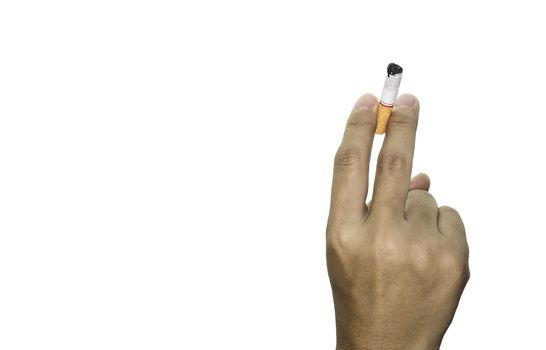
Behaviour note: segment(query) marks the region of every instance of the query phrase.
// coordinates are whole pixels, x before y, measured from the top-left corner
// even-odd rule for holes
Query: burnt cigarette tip
[[[399,74],[403,72],[403,68],[400,66],[394,63],[390,63],[387,68],[388,77],[389,76],[396,74]]]

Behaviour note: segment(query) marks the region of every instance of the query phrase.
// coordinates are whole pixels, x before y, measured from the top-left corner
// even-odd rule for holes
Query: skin
[[[343,139],[335,158],[330,210],[327,228],[327,266],[335,304],[337,350],[349,350],[439,349],[443,337],[452,320],[463,290],[470,276],[468,261],[469,252],[463,222],[455,209],[445,206],[439,208],[433,196],[429,192],[430,180],[426,174],[420,174],[410,180],[419,112],[419,102],[414,95],[403,95],[399,97],[389,122],[378,160],[372,199],[367,205],[369,166],[376,123],[377,98],[369,93],[359,99],[349,117]]]

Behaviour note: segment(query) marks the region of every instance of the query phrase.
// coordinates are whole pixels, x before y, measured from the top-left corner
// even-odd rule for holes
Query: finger
[[[419,173],[419,174],[413,177],[410,181],[409,189],[412,190],[419,189],[427,191],[430,189],[431,182],[429,177],[428,175],[423,173]]]
[[[430,188],[431,181],[428,175],[423,173],[420,173],[412,178],[410,182],[410,186],[409,191],[415,190],[421,190],[428,191]],[[371,200],[367,203],[367,207],[370,208],[371,206]]]
[[[438,211],[437,202],[431,194],[424,190],[417,189],[409,192],[406,203],[406,216],[407,220],[419,224],[417,225],[436,227],[433,225],[437,223]]]
[[[469,249],[465,229],[464,224],[460,216],[456,210],[447,206],[441,206],[438,211],[438,228],[441,233],[452,242],[454,246],[468,259],[469,253]]]
[[[357,102],[348,119],[342,142],[335,156],[330,215],[336,218],[342,218],[352,220],[361,220],[367,208],[365,204],[368,188],[368,182],[369,164],[376,124],[376,118],[377,98],[371,94],[365,94]]]
[[[438,209],[438,219],[437,219],[439,231],[444,234],[454,236],[461,236],[461,238],[465,238],[466,234],[464,224],[459,214],[455,209],[448,206],[443,206]]]
[[[370,216],[376,211],[392,216],[403,217],[406,200],[408,194],[412,165],[416,131],[418,122],[419,108],[419,101],[412,95],[406,94],[399,97],[390,119],[388,123],[386,135],[378,158],[376,175],[373,194],[373,205],[370,211]]]

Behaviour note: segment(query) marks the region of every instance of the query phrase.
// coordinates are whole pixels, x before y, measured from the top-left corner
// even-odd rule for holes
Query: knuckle
[[[425,249],[413,249],[412,251],[410,265],[412,269],[416,274],[421,275],[428,275],[428,273],[434,265],[433,262],[433,257],[430,252]]]
[[[449,206],[443,206],[439,208],[442,212],[449,215],[449,216],[462,221],[461,218],[461,217],[457,210]]]
[[[358,240],[355,239],[354,235],[351,235],[348,231],[342,230],[340,231],[332,232],[327,235],[326,242],[326,255],[328,260],[332,262],[337,262],[342,264],[348,259],[354,256],[360,256],[358,249],[356,248],[359,244]]]
[[[427,200],[434,199],[434,198],[428,191],[420,189],[414,189],[408,192],[408,196],[416,199],[417,200]]]
[[[389,174],[398,174],[406,170],[409,165],[409,161],[405,157],[398,153],[384,153],[386,154],[381,154],[378,160],[379,168],[380,171]]]
[[[407,127],[411,128],[416,129],[418,124],[418,118],[417,114],[410,109],[409,110],[403,109],[405,110],[398,110],[397,113],[393,113],[389,121],[389,124],[399,127]]]
[[[463,278],[465,283],[468,282],[471,276],[470,269],[468,265],[467,263]]]
[[[406,251],[400,241],[392,237],[382,235],[384,238],[377,239],[374,245],[374,256],[376,260],[381,261],[390,265],[405,265],[407,257]]]
[[[451,207],[447,206],[442,206],[438,209],[441,215],[441,220],[447,223],[454,230],[462,232],[464,237],[465,229],[464,223],[458,211]]]
[[[350,242],[348,242],[347,236],[340,232],[338,232],[334,234],[333,233],[328,235],[326,244],[328,249],[332,251],[338,252],[342,252],[343,251],[345,247],[350,246]]]
[[[336,153],[335,157],[334,162],[336,169],[350,169],[359,168],[364,161],[365,157],[363,150],[355,147],[341,147]]]
[[[465,242],[462,246],[462,252],[465,260],[468,261],[470,253],[469,246],[467,242],[465,240]]]
[[[453,251],[448,251],[441,254],[440,259],[439,266],[445,276],[452,278],[460,279],[467,279],[469,272],[467,260],[464,255],[452,250]]]
[[[347,122],[346,129],[357,129],[361,128],[370,129],[375,129],[376,125],[376,117],[372,113],[366,112],[356,112],[350,116]]]
[[[427,191],[419,189],[415,189],[408,192],[408,205],[429,208],[434,209],[438,208],[436,200],[432,194]]]

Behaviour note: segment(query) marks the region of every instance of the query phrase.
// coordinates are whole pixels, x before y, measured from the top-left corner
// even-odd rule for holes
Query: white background
[[[365,91],[380,95],[387,63],[396,62],[405,68],[400,93],[411,92],[419,97],[422,108],[413,173],[428,172],[438,204],[457,207],[465,222],[470,245],[472,275],[452,325],[444,339],[443,349],[546,349],[544,326],[545,303],[544,154],[545,21],[540,2],[466,1],[449,2],[398,1],[107,1],[1,1],[0,9],[0,349],[335,349],[335,330],[333,306],[326,268],[324,242],[333,158],[354,101]],[[376,138],[375,155],[383,139]]]

